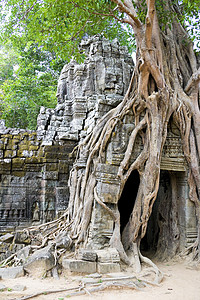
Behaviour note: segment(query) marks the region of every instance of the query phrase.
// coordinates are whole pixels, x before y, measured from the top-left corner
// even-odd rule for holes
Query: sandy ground
[[[200,270],[190,267],[185,263],[175,260],[177,261],[171,261],[164,263],[156,263],[165,275],[165,278],[159,287],[151,286],[146,287],[141,291],[126,289],[110,289],[93,294],[92,295],[72,296],[70,298],[80,300],[80,299],[109,300],[147,300],[200,300]],[[49,290],[69,288],[79,285],[80,278],[84,276],[78,276],[66,275],[68,276],[63,276],[59,279],[48,278],[42,279],[27,277],[23,277],[15,279],[1,280],[0,283],[5,285],[7,289],[6,291],[0,292],[0,299],[3,300],[20,299],[20,297],[32,294],[37,292]],[[42,300],[65,300],[69,298],[68,293],[64,292],[59,293],[39,296],[31,299]],[[21,292],[12,291],[12,288],[17,285],[25,285],[27,289]]]

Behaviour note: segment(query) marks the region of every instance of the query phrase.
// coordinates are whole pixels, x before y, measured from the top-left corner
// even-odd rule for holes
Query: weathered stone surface
[[[31,246],[29,246],[31,245],[27,246],[18,251],[16,254],[17,257],[20,261],[25,262],[29,256],[31,252]]]
[[[15,239],[15,243],[22,244],[29,244],[31,240],[30,239],[30,238],[26,232],[24,231],[20,231],[22,232],[16,232]]]
[[[97,272],[101,274],[111,273],[116,272],[120,272],[121,268],[120,270],[120,264],[116,263],[97,263]]]
[[[99,250],[95,250],[97,257],[97,262],[106,263],[116,263],[120,262],[120,259],[118,251],[114,248],[106,248],[108,249]]]
[[[12,267],[4,268],[0,268],[0,275],[2,278],[3,279],[8,279],[8,278],[12,279],[24,276],[24,270],[22,266],[18,266],[20,267]]]
[[[82,249],[79,252],[79,259],[83,260],[88,261],[96,262],[97,260],[97,256],[96,252],[92,250]]]
[[[72,243],[72,241],[68,234],[65,232],[63,232],[59,234],[56,238],[56,244],[57,248],[64,248],[68,250],[70,250]]]
[[[30,256],[27,261],[24,265],[24,270],[33,276],[36,276],[41,277],[45,275],[47,271],[51,270],[55,265],[55,260],[52,251],[52,247],[51,245],[42,249],[35,251],[33,255]]]
[[[13,234],[8,233],[6,234],[1,236],[0,238],[0,242],[8,242],[9,243],[13,240],[14,236]]]
[[[72,272],[87,273],[95,273],[96,271],[96,262],[92,262],[79,260],[76,260],[64,258],[62,260],[62,267],[67,270]]]

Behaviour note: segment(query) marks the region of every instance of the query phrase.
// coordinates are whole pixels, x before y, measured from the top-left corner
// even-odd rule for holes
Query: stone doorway
[[[190,231],[190,227],[194,227],[195,219],[194,208],[188,196],[187,176],[186,172],[175,171],[161,170],[160,179],[160,184],[157,198],[154,204],[151,216],[148,222],[147,232],[141,243],[141,251],[146,253],[144,255],[150,256],[155,255],[159,258],[163,258],[173,256],[179,251],[183,250],[186,245],[187,239],[187,232]]]
[[[118,202],[118,207],[120,214],[120,220],[121,228],[120,226],[121,234],[129,219],[133,209],[138,190],[138,188],[140,183],[140,179],[139,174],[137,170],[134,170],[130,175],[127,181],[126,182],[120,198]]]

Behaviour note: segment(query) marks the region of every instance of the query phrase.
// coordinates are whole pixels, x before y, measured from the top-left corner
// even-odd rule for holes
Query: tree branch
[[[121,11],[127,14],[134,22],[134,23],[138,28],[142,26],[142,24],[138,18],[137,13],[136,13],[134,8],[132,2],[128,0],[124,1],[125,3],[124,3],[120,0],[112,0],[112,2],[116,3],[118,6],[120,11]],[[124,4],[126,3],[126,5]]]
[[[200,80],[200,66],[199,69],[192,75],[187,84],[184,91],[187,93],[188,91],[189,93],[189,90],[197,84]]]
[[[145,33],[146,44],[148,48],[151,48],[152,42],[151,43],[152,37],[152,31],[154,19],[155,11],[155,0],[146,0],[147,8],[146,24]]]

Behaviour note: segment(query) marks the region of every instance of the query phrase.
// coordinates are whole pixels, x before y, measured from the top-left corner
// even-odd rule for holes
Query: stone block
[[[18,244],[26,244],[24,245],[29,244],[31,243],[31,240],[28,234],[24,231],[18,231],[17,233],[16,231],[15,238],[15,243]]]
[[[8,233],[6,234],[1,236],[0,238],[0,242],[5,242],[9,243],[13,240],[14,236],[13,234]]]
[[[97,261],[103,263],[119,263],[120,261],[120,259],[118,251],[114,248],[106,248],[108,249],[96,250],[95,250],[97,257]]]
[[[30,254],[31,250],[31,246],[29,245],[19,250],[16,254],[18,259],[19,259],[24,262],[26,261]]]
[[[4,268],[0,268],[0,277],[3,279],[10,279],[8,278],[12,279],[24,276],[24,270],[22,266],[18,266],[20,267],[14,267]]]
[[[7,252],[8,248],[8,244],[3,242],[0,242],[0,254],[5,253]]]
[[[51,270],[55,265],[55,261],[54,256],[52,252],[52,245],[48,246],[35,252],[34,253],[33,255],[29,257],[27,261],[24,265],[24,267],[25,271],[32,275],[32,276],[41,277],[45,275],[47,271]]]
[[[4,157],[7,158],[12,158],[16,156],[17,155],[17,151],[10,150],[6,150],[4,153]]]
[[[96,262],[92,262],[79,260],[75,260],[71,259],[63,258],[62,263],[63,268],[67,270],[72,272],[85,273],[95,273],[96,271]]]
[[[23,168],[25,158],[13,158],[12,163],[12,169],[19,169]]]
[[[103,202],[108,203],[114,203],[114,204],[118,202],[119,195],[120,189],[120,185],[117,185],[112,183],[98,182],[97,185],[97,191],[98,195],[102,200]]]
[[[54,171],[45,171],[43,174],[43,179],[48,180],[57,180],[58,178],[58,172]]]
[[[51,171],[49,172],[53,171],[57,171],[58,169],[58,164],[56,163],[47,163],[46,166],[46,171]]]
[[[120,266],[120,264],[116,263],[97,263],[97,272],[103,274],[110,273],[119,272],[121,271]]]
[[[97,255],[94,250],[81,249],[79,252],[79,257],[81,260],[88,261],[96,262],[97,260]]]

